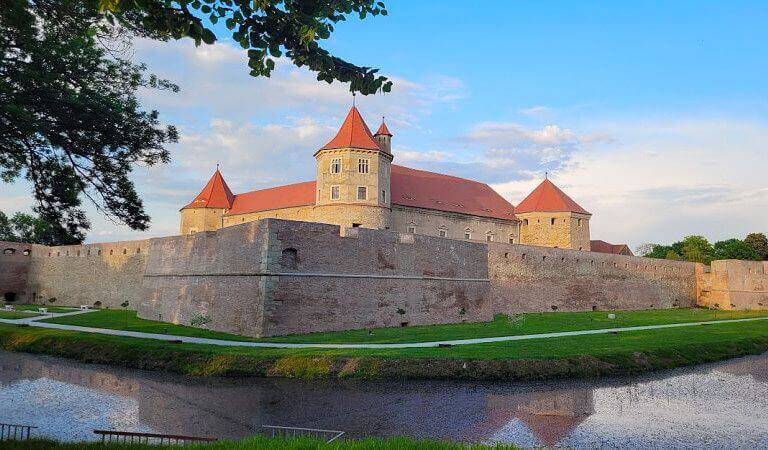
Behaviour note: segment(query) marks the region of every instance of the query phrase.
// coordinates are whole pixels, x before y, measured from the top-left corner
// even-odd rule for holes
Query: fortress
[[[590,214],[547,179],[515,208],[484,183],[392,165],[391,134],[384,123],[373,135],[354,106],[335,137],[316,152],[317,180],[234,195],[218,170],[192,202],[181,209],[181,235],[143,240],[54,247],[0,241],[0,291],[7,301],[41,303],[55,296],[58,305],[94,305],[115,308],[127,300],[142,318],[185,324],[204,318],[207,328],[251,336],[265,336],[374,327],[484,321],[502,313],[691,307],[697,305],[726,309],[765,309],[768,304],[768,262],[715,261],[709,266],[686,262],[633,257],[627,247],[589,239]]]

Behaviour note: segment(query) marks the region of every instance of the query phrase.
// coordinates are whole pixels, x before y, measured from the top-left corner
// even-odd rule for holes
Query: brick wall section
[[[697,271],[699,305],[724,309],[768,309],[768,261],[719,260],[712,262],[710,267],[698,264]]]
[[[260,221],[222,229],[217,232],[198,233],[191,235],[153,239],[144,284],[147,293],[146,297],[138,306],[138,315],[143,318],[166,321],[188,325],[197,317],[207,317],[210,321],[205,328],[245,335],[261,336],[261,331],[264,284],[267,277],[259,275],[265,271],[263,263],[269,241],[268,222]]]
[[[521,245],[489,244],[488,249],[488,259],[493,307],[496,313],[515,313],[535,311],[586,311],[594,308],[603,310],[690,307],[696,305],[696,287],[695,264],[686,262],[660,260],[636,257]]]
[[[120,304],[128,300],[133,309],[145,295],[142,286],[142,280],[146,265],[150,244],[150,240],[138,240],[110,243],[48,247],[40,246],[34,251],[30,267],[27,294],[35,293],[38,303],[44,302],[53,297],[57,299],[55,304],[69,306],[92,305],[99,300],[102,307],[120,308]]]
[[[488,287],[487,278],[487,254],[483,244],[358,228],[348,229],[346,237],[341,237],[338,226],[270,220],[270,229],[277,229],[277,243],[271,248],[280,252],[270,255],[272,262],[286,249],[296,249],[296,264],[291,266],[290,260],[269,266],[274,271],[336,276],[280,276],[268,294],[269,301],[264,308],[268,312],[264,326],[264,335],[271,335],[390,326],[445,323],[491,320],[493,313],[486,295]],[[342,275],[372,275],[365,278]]]

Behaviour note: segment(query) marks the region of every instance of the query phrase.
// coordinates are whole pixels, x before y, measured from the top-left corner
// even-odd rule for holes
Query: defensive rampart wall
[[[216,330],[254,336],[265,336],[374,327],[485,321],[500,313],[689,307],[699,303],[705,306],[757,308],[765,306],[766,263],[714,261],[711,273],[692,263],[512,244],[475,242],[360,228],[341,229],[334,225],[273,219],[265,219],[208,232],[138,241],[58,247],[11,245],[18,252],[0,255],[0,293],[17,292],[19,301],[43,302],[54,296],[58,305],[95,304],[116,309],[126,300],[144,318],[205,327]]]

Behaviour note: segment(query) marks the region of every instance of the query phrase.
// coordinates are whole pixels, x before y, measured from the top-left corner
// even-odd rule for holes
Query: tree
[[[728,240],[716,242],[713,247],[713,259],[728,259],[751,260],[759,260],[760,258],[756,251],[753,248],[743,241],[738,239],[728,239]]]
[[[768,239],[764,233],[750,233],[745,237],[744,243],[750,247],[755,251],[758,256],[759,260],[768,260]]]
[[[60,233],[64,230],[60,227],[54,226],[44,220],[40,217],[20,212],[15,213],[10,219],[0,210],[0,240],[41,244],[46,245],[67,245],[80,244],[84,239],[84,235],[80,234],[72,235]]]
[[[70,235],[80,239],[90,225],[81,207],[81,196],[87,197],[107,216],[138,230],[147,230],[150,220],[129,176],[135,164],[152,165],[169,161],[169,154],[164,145],[178,140],[175,127],[161,125],[157,111],[142,111],[135,93],[140,87],[179,90],[172,83],[145,75],[146,68],[124,59],[103,42],[111,42],[105,31],[120,32],[118,26],[106,29],[103,15],[94,3],[57,0],[7,0],[0,11],[0,178],[7,183],[25,177],[31,184],[37,204],[34,210],[44,222],[55,229],[53,233],[63,239]]]
[[[638,247],[639,255],[646,257],[660,259],[665,259],[671,250],[671,247],[659,244],[644,244]]]
[[[683,260],[708,264],[712,261],[713,249],[708,240],[701,236],[688,236],[683,239],[682,244],[681,255]]]
[[[369,16],[388,15],[383,2],[372,0],[180,0],[88,0],[88,4],[102,12],[109,23],[118,23],[136,33],[162,39],[192,38],[197,45],[214,43],[217,38],[211,28],[221,22],[226,28],[226,33],[246,51],[251,76],[269,76],[275,67],[275,59],[284,55],[296,65],[317,73],[317,79],[331,84],[334,80],[350,83],[350,92],[359,92],[366,95],[380,91],[389,92],[393,84],[385,77],[376,75],[379,69],[357,66],[332,55],[317,42],[328,39],[338,23],[346,20],[348,15],[355,14],[362,20]]]

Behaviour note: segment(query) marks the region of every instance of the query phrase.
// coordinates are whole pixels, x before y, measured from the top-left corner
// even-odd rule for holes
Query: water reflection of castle
[[[147,426],[159,432],[227,437],[240,437],[255,434],[263,424],[272,424],[345,430],[352,438],[373,435],[408,435],[418,437],[474,441],[487,441],[505,427],[523,425],[537,441],[533,445],[556,446],[595,411],[592,388],[520,391],[520,384],[483,384],[428,382],[327,382],[305,383],[276,379],[200,381],[138,372],[105,369],[4,352],[0,361],[0,383],[5,384],[24,379],[47,378],[137,400],[139,418]],[[764,359],[760,367],[750,364],[733,364],[717,369],[739,375],[749,375],[765,381],[768,370],[768,359]]]

